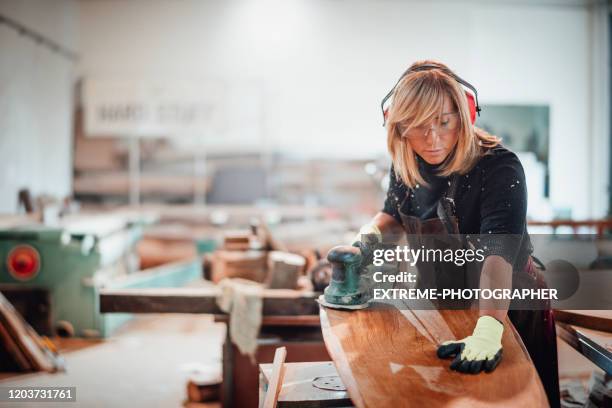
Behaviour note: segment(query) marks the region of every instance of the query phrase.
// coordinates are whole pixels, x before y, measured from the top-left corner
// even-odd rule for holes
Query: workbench
[[[155,313],[185,313],[208,314],[225,314],[217,305],[216,298],[221,294],[220,289],[210,282],[204,281],[199,286],[193,287],[159,288],[116,289],[100,290],[100,313],[142,313],[146,314]],[[315,300],[319,294],[286,289],[264,289],[263,294],[263,316],[287,316],[318,315],[318,305]]]
[[[568,344],[595,364],[602,369],[609,375],[612,375],[612,311],[604,310],[577,310],[573,311],[567,310],[555,310],[555,317],[557,328],[557,335]]]
[[[257,407],[259,391],[259,363],[271,363],[277,347],[287,347],[287,362],[310,362],[330,359],[323,343],[318,313],[319,307],[315,300],[319,293],[280,289],[263,289],[263,315],[257,351],[253,362],[248,356],[241,354],[232,343],[227,329],[223,350],[223,370],[222,403],[223,407]],[[217,306],[216,299],[221,290],[212,283],[203,281],[198,287],[103,290],[100,295],[100,312],[105,313],[187,313],[215,314],[215,321],[227,324],[230,318]]]

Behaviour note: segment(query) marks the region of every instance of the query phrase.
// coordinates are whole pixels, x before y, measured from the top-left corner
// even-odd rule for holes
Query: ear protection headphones
[[[383,126],[385,126],[388,113],[388,107],[385,109],[385,104],[391,97],[400,81],[407,75],[414,72],[426,71],[436,69],[440,70],[450,76],[460,84],[470,91],[465,91],[470,114],[470,120],[473,125],[476,120],[476,115],[480,116],[481,109],[478,102],[478,96],[476,88],[466,81],[461,78],[445,67],[433,64],[424,64],[411,68],[410,68],[403,73],[394,86],[383,99],[381,103],[381,108],[383,115]]]

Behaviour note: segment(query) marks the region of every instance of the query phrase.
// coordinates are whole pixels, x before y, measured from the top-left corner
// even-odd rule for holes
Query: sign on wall
[[[182,137],[186,135],[211,134],[219,133],[224,102],[223,84],[217,82],[194,80],[133,80],[89,79],[84,82],[83,97],[85,112],[85,134],[90,137],[102,136],[131,137]]]

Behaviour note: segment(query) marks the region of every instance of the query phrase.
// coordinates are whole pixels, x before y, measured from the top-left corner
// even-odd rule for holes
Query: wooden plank
[[[0,323],[5,328],[7,333],[12,337],[14,342],[19,348],[33,369],[51,372],[55,371],[56,367],[54,362],[41,346],[42,340],[23,318],[19,314],[2,294],[0,294]]]
[[[104,289],[100,291],[100,313],[202,313],[219,314],[223,313],[216,304],[216,298],[220,293],[219,288],[139,288],[135,289]]]
[[[51,314],[48,310],[51,310],[51,298],[49,290],[41,287],[12,283],[0,283],[0,291],[11,304],[14,308],[32,327],[39,335],[44,335],[49,336],[53,334],[53,326]]]
[[[288,315],[286,316],[264,316],[262,319],[261,326],[288,326],[311,327],[320,327],[320,319],[318,315]],[[215,315],[214,322],[225,323],[229,322],[229,315]]]
[[[326,346],[356,407],[380,407],[395,406],[410,407],[433,406],[457,407],[526,406],[548,406],[547,399],[537,373],[523,344],[510,322],[506,319],[502,342],[505,357],[494,372],[471,375],[459,373],[449,369],[450,360],[441,360],[436,355],[437,346],[444,340],[460,339],[471,334],[478,316],[476,311],[449,310],[435,311],[421,311],[401,310],[374,302],[370,308],[356,311],[344,311],[321,308],[321,324]]]
[[[557,332],[559,337],[606,372],[607,374],[612,375],[612,333],[593,330],[560,322],[557,322]]]
[[[346,391],[342,390],[338,391],[313,387],[312,382],[319,377],[337,377],[338,373],[331,361],[322,361],[320,362],[311,362],[285,363],[286,368],[285,379],[278,398],[278,408],[312,408],[335,407],[348,407],[353,405]],[[268,383],[272,372],[272,364],[260,364],[261,380],[266,384]]]
[[[127,289],[103,289],[100,293],[100,312],[105,313],[190,313],[223,314],[216,303],[216,297],[221,293],[218,287],[196,288],[183,287],[181,288],[149,288]],[[310,315],[318,313],[318,305],[315,300],[317,296],[315,293],[284,289],[267,289],[263,292],[263,315]]]
[[[287,352],[285,347],[276,348],[273,364],[273,369],[264,401],[263,408],[276,408],[279,393],[282,386],[285,372],[285,368],[284,364]]]
[[[33,367],[30,363],[8,331],[2,318],[0,316],[0,343],[12,358],[22,371],[32,371]]]
[[[612,310],[554,310],[555,321],[590,329],[612,333]]]

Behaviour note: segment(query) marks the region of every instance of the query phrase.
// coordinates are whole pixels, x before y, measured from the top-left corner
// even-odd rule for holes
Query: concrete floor
[[[89,341],[63,342],[61,346],[66,362],[67,372],[51,374],[42,373],[13,376],[0,380],[0,386],[76,386],[77,402],[68,404],[72,407],[181,407],[186,397],[186,385],[188,377],[195,371],[221,372],[222,343],[225,335],[225,325],[212,322],[212,316],[196,315],[143,315],[128,323],[110,338],[104,341]],[[19,407],[51,406],[47,403],[21,403],[15,405]],[[10,405],[0,402],[1,407]]]

